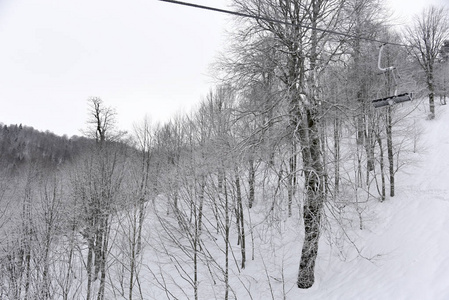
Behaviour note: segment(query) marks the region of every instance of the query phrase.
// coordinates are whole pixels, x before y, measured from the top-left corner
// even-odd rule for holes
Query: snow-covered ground
[[[383,203],[372,197],[362,210],[363,230],[360,230],[357,214],[342,219],[348,227],[335,225],[335,219],[328,218],[327,231],[322,235],[315,273],[316,279],[314,286],[306,291],[295,287],[302,244],[302,229],[301,218],[289,218],[281,217],[274,222],[256,207],[251,210],[253,229],[253,239],[247,231],[247,267],[240,272],[231,258],[230,277],[230,299],[269,299],[382,300],[449,300],[449,106],[437,106],[436,120],[426,120],[426,106],[425,101],[419,105],[417,110],[406,117],[408,123],[413,125],[420,137],[415,152],[404,153],[402,159],[410,163],[400,169],[396,175],[396,197],[388,197]],[[223,284],[214,285],[207,279],[209,271],[203,268],[203,274],[199,273],[199,299],[223,299]],[[143,259],[147,263],[154,258],[154,253],[150,250]],[[155,299],[172,297],[153,291]],[[221,257],[220,250],[211,248],[212,256]],[[234,246],[234,255],[239,262],[239,247]],[[251,260],[252,245],[251,238],[254,242],[255,260]],[[166,270],[179,283],[176,272]],[[182,290],[192,289],[187,284]]]
[[[269,195],[265,195],[251,210],[245,209],[246,269],[240,269],[241,256],[235,228],[231,228],[230,239],[231,246],[229,260],[229,299],[248,299],[365,300],[449,300],[449,106],[437,106],[436,120],[426,120],[425,101],[413,113],[406,116],[406,125],[420,138],[415,150],[402,153],[402,161],[409,162],[396,173],[396,195],[381,202],[375,196],[355,207],[353,192],[348,192],[346,208],[339,211],[328,202],[315,273],[316,277],[314,286],[307,290],[298,289],[296,283],[302,244],[303,226],[297,204],[292,217],[288,218],[282,204],[270,214],[271,201]],[[167,215],[167,199],[161,196],[155,200],[155,206],[149,204],[144,229],[142,253],[136,257],[136,266],[133,299],[194,299],[192,235],[186,235],[185,231],[194,232],[190,222],[182,223],[188,227],[179,228],[181,219],[177,219],[174,214]],[[202,245],[203,249],[198,257],[198,300],[224,299],[225,292],[224,269],[224,243],[223,233],[216,233],[214,215],[210,211],[203,216]],[[130,239],[137,220],[137,210],[121,214],[114,227],[114,243],[120,247],[111,252],[110,287],[106,292],[108,299],[128,299],[130,255]],[[413,136],[407,140],[409,150],[415,140]],[[85,287],[85,278],[78,279],[79,287]],[[360,208],[360,219],[354,207]],[[348,164],[348,173],[355,168]],[[77,299],[84,298],[81,290]]]
[[[398,173],[396,196],[381,203],[374,204],[371,214],[374,219],[366,229],[360,231],[355,241],[363,258],[358,255],[354,247],[344,256],[348,257],[344,262],[333,255],[328,244],[322,241],[316,272],[317,277],[316,284],[309,290],[292,289],[288,294],[287,299],[353,299],[406,300],[417,299],[442,300],[449,299],[449,106],[437,106],[437,115],[435,120],[426,120],[422,111],[417,118],[417,126],[422,128],[417,154],[413,154],[415,162]]]

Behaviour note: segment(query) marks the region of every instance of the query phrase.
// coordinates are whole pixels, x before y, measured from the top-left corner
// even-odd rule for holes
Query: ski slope
[[[426,105],[424,100],[413,113],[407,116],[407,123],[413,125],[420,137],[415,152],[404,153],[401,160],[409,162],[396,173],[396,197],[389,197],[382,203],[373,197],[364,206],[362,231],[356,214],[343,216],[344,226],[332,226],[332,218],[328,218],[321,239],[315,272],[316,280],[312,288],[305,290],[298,289],[296,283],[303,237],[302,221],[300,217],[287,218],[281,215],[267,215],[262,204],[251,209],[252,234],[247,229],[247,264],[245,270],[237,267],[239,261],[239,247],[235,245],[236,233],[231,232],[232,250],[229,272],[230,299],[355,300],[449,300],[449,106],[438,106],[435,120],[426,120]],[[157,249],[157,243],[165,238],[163,228],[158,227],[154,212],[150,209],[146,225],[148,246],[142,258],[143,265],[140,275],[142,282],[152,282],[141,287],[149,299],[193,299],[192,288],[176,268],[174,262],[167,258],[175,259],[189,273],[193,263],[188,259],[180,263],[183,254],[176,247]],[[199,268],[198,299],[223,299],[225,287],[219,271],[215,270],[214,280],[211,276],[211,270],[203,266]],[[204,239],[209,254],[223,267],[223,237],[217,234],[214,239],[210,239],[215,233],[210,233],[210,237]],[[161,197],[158,202],[163,216],[166,210],[166,202]],[[159,288],[155,283],[155,278],[159,278]],[[165,287],[170,290],[170,294],[166,293]],[[176,219],[171,224],[176,227]]]
[[[422,130],[418,150],[413,156],[414,163],[397,173],[397,183],[396,196],[374,206],[371,215],[375,217],[367,229],[360,231],[355,241],[363,258],[359,255],[354,247],[346,255],[347,259],[343,261],[330,254],[330,247],[322,242],[316,270],[316,283],[310,290],[297,290],[288,292],[288,299],[314,299],[413,300],[442,300],[449,299],[449,107],[436,105],[437,114],[435,120],[425,120],[425,112],[418,113],[417,124]]]

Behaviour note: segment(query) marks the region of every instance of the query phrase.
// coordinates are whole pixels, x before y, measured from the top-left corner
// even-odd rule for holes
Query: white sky
[[[43,131],[48,130],[57,134],[80,135],[80,129],[85,128],[87,116],[87,99],[93,96],[102,98],[106,105],[117,109],[120,129],[131,131],[134,123],[138,123],[147,115],[154,121],[165,121],[176,113],[188,110],[203,97],[212,86],[209,66],[219,52],[224,49],[225,39],[224,28],[232,26],[227,15],[179,6],[154,0],[133,0],[129,1],[105,0],[0,0],[0,122],[6,124],[23,124]],[[396,11],[417,13],[425,5],[432,3],[444,3],[449,0],[389,0]],[[224,8],[229,0],[190,0],[190,2]]]
[[[449,0],[383,0],[390,8],[394,14],[397,18],[396,20],[398,25],[402,25],[410,22],[413,16],[421,13],[422,9],[432,5],[439,7],[446,6],[446,8],[449,4]]]

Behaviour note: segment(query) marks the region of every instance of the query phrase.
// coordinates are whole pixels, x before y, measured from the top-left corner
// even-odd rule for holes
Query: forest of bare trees
[[[190,113],[177,115],[163,124],[154,124],[146,119],[137,124],[133,133],[120,132],[115,119],[121,115],[99,98],[89,98],[85,137],[59,137],[20,125],[1,125],[0,134],[0,299],[260,299],[285,299],[287,292],[294,293],[292,286],[306,290],[314,284],[320,243],[328,242],[343,256],[347,247],[358,247],[351,239],[351,232],[365,230],[370,203],[395,199],[396,173],[408,162],[407,154],[417,151],[418,132],[410,115],[419,105],[419,100],[375,109],[370,101],[393,95],[394,91],[413,93],[415,99],[429,96],[428,117],[433,120],[436,113],[435,94],[445,105],[448,75],[449,31],[448,11],[432,6],[416,18],[416,23],[402,31],[389,25],[388,13],[378,0],[232,0],[233,11],[259,18],[237,19],[229,48],[214,65],[219,82]],[[382,66],[396,66],[397,73],[379,72],[379,45],[385,43],[381,59]]]

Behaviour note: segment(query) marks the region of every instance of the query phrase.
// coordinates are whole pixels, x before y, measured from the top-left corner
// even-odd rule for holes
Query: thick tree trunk
[[[318,245],[320,233],[320,228],[322,208],[324,200],[324,189],[322,180],[323,176],[323,169],[320,144],[319,132],[314,113],[308,109],[306,112],[307,123],[307,127],[299,131],[300,135],[303,161],[305,172],[305,185],[306,197],[304,201],[303,218],[305,233],[297,282],[298,288],[310,288],[314,282],[314,273],[315,263],[318,252]]]
[[[318,58],[318,39],[316,30],[312,30],[311,35],[310,64],[311,71],[307,79],[307,87],[309,91],[308,100],[303,109],[301,127],[298,133],[301,144],[303,165],[305,178],[305,188],[306,196],[304,200],[303,217],[305,232],[297,281],[297,286],[304,289],[309,288],[314,284],[314,275],[315,263],[318,252],[318,245],[320,234],[320,228],[322,208],[325,197],[323,178],[325,177],[318,119],[319,102],[317,101],[318,97],[318,86],[316,65]],[[311,26],[316,29],[320,13],[320,7],[323,3],[319,1],[312,1]]]
[[[435,117],[435,107],[434,96],[434,92],[430,92],[429,95],[429,106],[430,110],[429,119],[434,119]]]
[[[318,245],[320,233],[320,225],[322,205],[323,201],[319,192],[314,190],[312,187],[307,192],[307,199],[305,200],[303,216],[304,218],[305,233],[298,276],[297,283],[298,287],[304,289],[310,288],[314,283],[314,273],[315,263],[318,252]],[[307,181],[311,184],[316,184],[315,179],[309,178]],[[310,172],[307,176],[311,177],[317,177]]]

